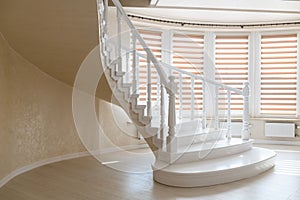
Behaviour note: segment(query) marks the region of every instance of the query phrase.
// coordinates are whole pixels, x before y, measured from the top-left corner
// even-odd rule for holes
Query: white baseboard
[[[272,140],[266,140],[258,139],[254,139],[254,144],[265,144],[269,145],[267,144],[272,145],[287,145],[296,146],[300,146],[300,142],[296,141],[288,141]]]
[[[85,151],[87,152],[81,152],[72,154],[68,154],[60,156],[50,158],[39,161],[33,163],[20,168],[13,171],[2,179],[0,181],[0,188],[6,184],[9,181],[15,177],[21,174],[31,170],[38,167],[52,163],[70,159],[82,157],[90,155],[89,152]]]
[[[129,145],[125,146],[117,147],[108,148],[98,151],[91,152],[92,155],[103,154],[117,152],[127,150],[131,150],[143,148],[147,148],[150,147],[146,144],[142,143],[142,144],[133,145]]]
[[[91,152],[91,153],[87,151],[59,156],[46,159],[39,161],[33,163],[20,168],[13,171],[6,176],[0,180],[0,188],[2,187],[8,182],[15,177],[21,174],[36,168],[49,164],[61,161],[88,156],[92,155],[109,153],[116,152],[124,150],[131,150],[149,147],[146,145],[142,144],[140,145],[130,145],[121,147],[109,148],[104,149],[100,151]]]

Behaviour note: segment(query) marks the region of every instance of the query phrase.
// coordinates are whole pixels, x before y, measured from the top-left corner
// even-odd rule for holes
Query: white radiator
[[[265,136],[270,137],[288,137],[292,138],[295,137],[295,124],[293,123],[265,123]]]

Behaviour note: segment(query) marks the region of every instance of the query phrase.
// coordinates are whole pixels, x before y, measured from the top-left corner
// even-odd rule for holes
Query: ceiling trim
[[[202,23],[190,22],[174,20],[164,19],[159,19],[151,17],[142,16],[133,14],[127,14],[128,17],[135,18],[142,20],[146,20],[151,21],[158,22],[162,23],[175,24],[183,26],[188,25],[194,26],[213,27],[223,27],[221,28],[227,27],[225,28],[232,27],[246,28],[261,27],[280,26],[300,25],[300,21],[283,22],[273,23],[238,23],[240,24],[234,23]]]
[[[153,8],[158,9],[181,9],[198,10],[215,11],[220,11],[241,12],[262,13],[269,13],[286,14],[300,14],[300,11],[293,11],[275,10],[269,10],[251,9],[243,9],[225,8],[221,8],[203,7],[181,7],[163,6],[156,6]]]

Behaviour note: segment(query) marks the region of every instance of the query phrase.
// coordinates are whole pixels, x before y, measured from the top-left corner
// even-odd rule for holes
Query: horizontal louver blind
[[[137,44],[137,52],[145,56],[143,57],[145,58],[139,57],[138,62],[137,71],[138,69],[139,89],[139,100],[143,102],[145,102],[147,98],[147,64],[146,53],[138,41]],[[161,39],[162,32],[158,31],[148,30],[142,29],[138,29],[138,31],[148,46],[159,61],[161,60],[162,48],[161,49],[162,43],[162,37]],[[158,91],[159,89],[157,84],[158,80],[158,75],[156,69],[155,69],[153,64],[151,62],[151,100],[154,101],[158,100],[157,97]]]
[[[203,75],[203,64],[204,36],[197,34],[184,34],[174,33],[172,40],[172,65],[175,67],[197,75]],[[191,88],[191,83],[192,81],[190,76],[182,75],[182,110],[190,110],[192,102],[192,89],[194,94],[194,103],[195,101],[194,108],[196,110],[202,110],[202,82],[199,80],[194,80],[194,88]],[[177,109],[179,109],[179,101],[177,98]],[[174,72],[175,77],[180,75]]]
[[[262,35],[261,38],[261,99],[260,110],[261,114],[280,115],[296,115],[296,103],[297,69],[297,34],[285,34],[283,35]]]
[[[248,66],[249,46],[248,35],[234,35],[230,36],[218,35],[217,34],[215,44],[215,70],[216,80],[224,84],[238,89],[242,89],[244,82],[248,81]],[[240,111],[243,109],[243,100],[242,96],[232,92],[231,97],[231,110]],[[227,91],[220,89],[220,104],[219,109],[227,109],[226,105],[227,101]]]

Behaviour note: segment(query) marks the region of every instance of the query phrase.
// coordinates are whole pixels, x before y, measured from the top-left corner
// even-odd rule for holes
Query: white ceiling
[[[267,22],[300,21],[300,0],[179,0],[152,0],[152,8],[126,8],[128,13],[144,16],[174,20],[189,21],[189,22],[226,23],[258,23]]]

